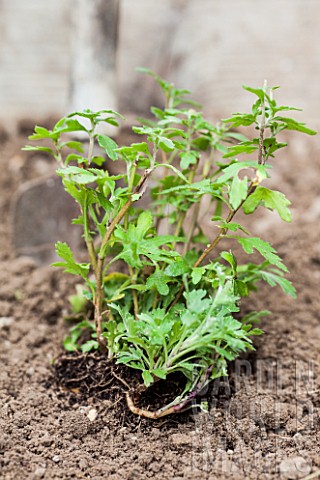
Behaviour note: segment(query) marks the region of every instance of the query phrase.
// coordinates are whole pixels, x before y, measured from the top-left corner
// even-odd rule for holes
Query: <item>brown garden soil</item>
[[[263,215],[251,229],[278,247],[291,272],[290,277],[297,289],[298,297],[295,301],[275,289],[265,286],[245,303],[245,309],[268,309],[274,312],[261,323],[266,335],[255,340],[256,351],[243,357],[230,366],[230,377],[215,383],[197,399],[197,405],[207,401],[209,412],[203,412],[195,405],[187,412],[155,421],[141,418],[129,413],[124,400],[125,386],[118,380],[126,374],[120,367],[112,368],[106,359],[98,355],[65,355],[60,344],[67,330],[64,318],[68,308],[67,296],[74,291],[75,280],[49,267],[37,267],[32,259],[25,257],[16,258],[10,249],[10,200],[21,182],[39,175],[47,162],[31,162],[20,150],[26,139],[21,133],[15,140],[2,138],[0,162],[0,263],[0,357],[0,478],[4,480],[45,479],[168,479],[172,480],[185,479],[289,479],[306,478],[320,469],[320,302],[319,293],[320,271],[320,214],[319,153],[315,142],[296,143],[279,159],[272,185],[286,192],[295,204],[293,225],[283,226],[273,216]],[[159,385],[152,395],[156,402],[162,402],[164,396],[178,388],[179,379],[172,378],[166,391]],[[151,395],[143,399],[146,406],[151,403]]]

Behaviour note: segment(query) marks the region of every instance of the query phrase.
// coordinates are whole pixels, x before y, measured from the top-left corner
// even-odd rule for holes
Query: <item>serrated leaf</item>
[[[48,153],[52,155],[54,155],[54,153],[52,149],[47,147],[39,146],[34,146],[28,145],[22,148],[23,151],[40,151]]]
[[[222,348],[217,345],[214,345],[214,348],[217,353],[228,360],[229,361],[230,361],[234,360],[235,356],[235,355],[230,352],[226,349]]]
[[[262,174],[265,173],[266,176],[266,170],[272,166],[268,165],[259,165],[258,162],[250,161],[246,161],[248,162],[235,162],[229,165],[225,168],[224,168],[221,176],[217,178],[217,181],[221,183],[225,183],[225,182],[239,173],[242,169],[253,168],[255,169]]]
[[[87,279],[90,267],[90,264],[78,263],[75,262],[72,251],[71,250],[67,243],[63,242],[57,242],[55,246],[56,247],[56,251],[59,257],[66,261],[64,262],[56,262],[52,264],[52,266],[63,267],[65,268],[65,272],[77,275],[79,275],[85,279]]]
[[[285,128],[289,130],[293,130],[301,132],[310,135],[316,135],[317,133],[316,131],[306,127],[306,124],[302,122],[299,122],[293,119],[285,117],[278,116],[273,118],[274,121],[281,122],[285,124]]]
[[[238,236],[235,237],[243,248],[246,253],[251,254],[256,250],[267,260],[272,264],[276,266],[285,272],[289,271],[283,263],[281,259],[277,254],[276,250],[267,242],[257,237],[251,237],[247,238]]]
[[[247,177],[242,178],[244,179],[239,179],[238,175],[235,175],[232,182],[230,191],[229,198],[231,205],[235,211],[240,206],[242,202],[246,198],[248,191],[248,184]]]
[[[136,232],[140,239],[142,239],[146,234],[153,224],[153,218],[151,212],[147,211],[145,211],[140,214],[138,219],[136,228]]]
[[[271,286],[273,287],[274,286],[279,285],[284,292],[294,298],[296,298],[296,292],[294,287],[290,281],[286,279],[282,276],[271,272],[265,271],[261,271],[261,275],[264,280]]]
[[[191,312],[197,313],[197,314],[201,313],[205,311],[209,308],[211,301],[209,298],[203,298],[206,296],[207,292],[202,289],[198,289],[200,290],[194,290],[190,292],[184,294],[187,304],[187,309]]]
[[[34,131],[36,132],[35,133],[29,136],[29,140],[39,140],[46,139],[57,140],[59,137],[59,133],[55,132],[53,132],[43,127],[39,126],[35,126]]]
[[[234,157],[241,154],[245,153],[246,154],[250,154],[257,150],[258,150],[258,145],[256,145],[252,142],[251,141],[247,141],[245,142],[239,143],[238,145],[230,147],[228,147],[227,151],[228,152],[223,155],[223,158],[227,158]]]
[[[264,187],[258,186],[254,192],[250,195],[243,205],[244,213],[249,214],[253,213],[259,205],[263,204],[267,208],[271,210],[275,210],[279,213],[280,218],[287,222],[291,222],[291,213],[288,207],[291,203],[285,196],[282,192],[274,191]]]
[[[249,231],[246,228],[239,224],[235,222],[226,222],[226,220],[222,219],[221,220],[219,219],[220,220],[220,224],[219,227],[221,228],[225,228],[231,231],[235,232],[238,230],[239,230],[243,231],[246,235],[250,235]],[[212,221],[218,220],[216,219],[218,218],[214,217],[213,216]]]
[[[64,178],[63,181],[63,185],[67,193],[72,197],[82,206],[85,198],[85,192],[80,188],[82,187],[77,187],[73,182],[69,180]]]
[[[175,277],[188,273],[189,269],[189,266],[186,261],[182,260],[169,264],[166,268],[164,272],[166,274],[170,277]]]
[[[116,149],[118,149],[118,146],[116,142],[111,138],[105,135],[98,135],[98,142],[100,146],[101,147],[105,150],[109,158],[114,161],[117,160],[118,156]]]
[[[232,124],[232,126],[236,128],[240,126],[249,126],[255,123],[256,119],[254,115],[248,114],[239,113],[235,113],[230,117],[226,119],[223,119],[223,122]]]
[[[156,288],[160,295],[166,296],[169,292],[169,288],[167,284],[171,281],[171,278],[162,271],[158,269],[152,274],[148,277],[146,284],[146,288],[149,289]]]

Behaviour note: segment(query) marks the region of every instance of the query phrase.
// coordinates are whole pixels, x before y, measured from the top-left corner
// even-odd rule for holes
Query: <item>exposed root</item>
[[[127,405],[130,411],[135,414],[140,416],[143,417],[151,419],[158,419],[165,416],[175,413],[177,413],[177,409],[173,406],[162,409],[159,409],[155,411],[151,411],[137,407],[134,403],[131,397],[129,392],[126,392],[126,397]]]

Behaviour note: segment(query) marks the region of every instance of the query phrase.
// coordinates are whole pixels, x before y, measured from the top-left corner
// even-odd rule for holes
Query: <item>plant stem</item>
[[[135,173],[136,173],[136,169],[137,167],[135,162],[133,165],[131,165],[128,181],[128,193],[131,194],[133,189]],[[139,306],[138,302],[137,293],[135,289],[132,289],[133,302],[134,306],[134,315],[136,320],[137,320],[139,313]],[[134,286],[136,283],[135,275],[132,266],[128,265],[128,268],[131,279],[131,282]],[[129,217],[128,210],[125,215],[125,228],[127,231],[129,221]]]
[[[259,140],[258,159],[258,163],[263,165],[264,161],[264,147],[263,143],[264,141],[265,121],[265,97],[261,106],[262,110],[261,116],[262,114],[259,130],[260,130],[259,135]],[[265,79],[264,83],[264,87],[263,88],[265,93],[266,93],[267,87],[267,83]]]
[[[121,209],[108,227],[102,240],[98,256],[95,270],[96,284],[96,288],[94,302],[94,318],[97,336],[97,340],[101,349],[105,349],[105,343],[103,338],[101,337],[102,333],[102,328],[103,314],[102,310],[103,302],[103,272],[106,255],[105,251],[108,243],[116,227],[121,221],[134,201],[133,199],[133,195],[138,194],[142,196],[146,189],[147,181],[154,168],[145,169],[144,175],[140,179],[138,183],[134,189],[132,194],[125,204]]]
[[[187,212],[188,211],[181,211],[178,217],[178,221],[176,229],[174,233],[174,236],[178,237],[180,235],[183,225]],[[190,184],[193,182],[196,171],[196,169],[198,165],[198,160],[197,162],[193,167],[188,177]],[[173,249],[176,249],[176,242],[177,244],[176,240],[173,244]]]
[[[84,237],[89,255],[89,256],[93,270],[95,271],[97,262],[96,261],[96,255],[94,247],[93,240],[90,233],[89,215],[88,211],[87,192],[85,192],[85,198],[83,206],[83,212],[82,210],[84,225]]]
[[[199,215],[202,197],[201,197],[199,201],[194,207],[192,214],[189,230],[187,238],[187,241],[184,246],[183,253],[183,257],[188,252],[197,223]],[[210,167],[212,160],[211,154],[209,158],[207,161],[206,161],[203,168],[202,177],[204,179],[208,177],[210,173]]]
[[[102,336],[102,328],[103,314],[102,310],[103,300],[103,271],[104,259],[98,257],[95,273],[96,281],[96,285],[94,301],[94,319],[97,337],[98,342],[101,350],[105,350],[105,344],[104,340]]]
[[[211,243],[207,246],[193,266],[195,268],[201,265],[204,260],[210,253],[219,243],[222,238],[226,235],[228,231],[228,227],[223,227],[218,234]],[[264,151],[264,145],[265,115],[265,104],[263,101],[262,108],[262,117],[260,127],[259,143],[258,156],[258,164],[265,164]],[[256,182],[251,180],[248,190],[247,194],[245,198],[236,209],[230,208],[228,215],[225,221],[226,223],[230,223],[233,219],[235,215],[242,207],[245,202],[249,197],[256,189]],[[177,294],[176,298],[172,301],[168,308],[169,309],[175,305],[180,299],[185,288],[183,282]]]

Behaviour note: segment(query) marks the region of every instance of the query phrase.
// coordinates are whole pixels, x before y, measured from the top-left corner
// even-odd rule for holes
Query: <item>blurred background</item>
[[[115,104],[124,113],[145,111],[151,103],[157,101],[158,90],[151,79],[144,78],[134,70],[138,66],[148,67],[182,87],[189,88],[210,116],[218,118],[249,106],[251,98],[240,89],[242,84],[260,86],[266,78],[269,85],[282,85],[281,102],[303,107],[303,119],[315,126],[319,122],[320,98],[320,60],[319,33],[320,1],[314,0],[196,0],[0,0],[0,122],[12,128],[21,118],[32,118],[35,122],[47,117],[60,117],[79,105],[94,108],[96,103]],[[97,77],[95,84],[89,76]]]

